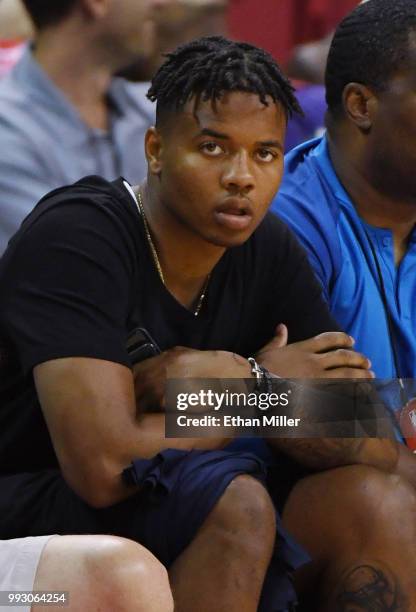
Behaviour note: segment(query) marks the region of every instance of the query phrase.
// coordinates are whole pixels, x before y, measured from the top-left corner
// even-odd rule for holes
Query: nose
[[[254,187],[254,179],[251,167],[250,159],[248,154],[244,152],[240,152],[230,157],[222,175],[222,186],[228,191],[245,195],[251,191]]]

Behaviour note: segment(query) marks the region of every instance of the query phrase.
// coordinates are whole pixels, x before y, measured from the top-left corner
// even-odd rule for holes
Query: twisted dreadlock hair
[[[386,87],[389,80],[397,71],[406,66],[409,55],[409,45],[412,33],[416,31],[416,0],[368,0],[355,8],[339,25],[334,35],[328,56],[325,79],[327,105],[333,116],[342,115],[342,96],[344,88],[348,83],[355,82],[368,86],[376,92],[382,92]]]
[[[151,101],[157,101],[156,120],[159,125],[169,113],[180,111],[193,96],[196,102],[212,100],[213,105],[225,92],[240,91],[257,94],[264,105],[269,105],[265,97],[270,96],[274,102],[282,105],[287,118],[294,113],[303,114],[294,94],[294,89],[272,57],[265,51],[247,43],[234,42],[218,36],[201,38],[180,46],[173,52],[166,55],[167,59],[155,75],[147,95]]]

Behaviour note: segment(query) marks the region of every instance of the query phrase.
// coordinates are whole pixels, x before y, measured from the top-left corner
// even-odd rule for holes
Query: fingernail
[[[367,358],[367,362],[368,368],[370,368],[372,364],[372,361],[371,363],[370,359]]]
[[[350,340],[351,340],[352,344],[355,344],[355,339],[351,336],[349,336]]]
[[[371,377],[372,378],[376,378],[376,376],[374,372],[373,371],[369,371],[369,373]]]

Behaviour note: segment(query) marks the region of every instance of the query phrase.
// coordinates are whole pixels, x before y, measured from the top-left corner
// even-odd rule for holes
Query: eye
[[[220,155],[223,151],[222,147],[216,143],[211,141],[210,142],[206,142],[201,144],[199,148],[202,151],[206,154],[210,156],[216,156]]]
[[[262,148],[257,150],[256,154],[261,161],[264,162],[268,163],[273,161],[278,158],[278,153],[275,151],[268,149]]]

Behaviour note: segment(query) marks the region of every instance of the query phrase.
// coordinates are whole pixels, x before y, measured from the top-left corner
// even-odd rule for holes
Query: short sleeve
[[[38,217],[8,250],[2,262],[1,283],[1,324],[20,358],[23,369],[27,373],[38,363],[63,357],[78,356],[103,359],[129,365],[125,348],[127,311],[129,307],[131,279],[133,273],[131,237],[113,209],[95,205],[89,197],[79,201],[61,202]]]
[[[301,341],[327,331],[337,331],[341,329],[330,313],[328,306],[322,296],[322,287],[316,278],[304,249],[299,243],[296,237],[284,222],[272,216],[273,221],[271,225],[272,234],[267,240],[272,250],[272,263],[274,271],[275,287],[273,298],[276,310],[279,314],[279,319],[275,323],[286,323],[289,333],[289,342]]]
[[[271,210],[285,222],[293,231],[306,252],[314,272],[321,285],[325,299],[329,304],[331,288],[338,273],[340,252],[336,223],[322,193],[318,195],[312,187],[308,189],[307,185],[294,183],[296,179],[286,176],[281,189],[272,202]]]

